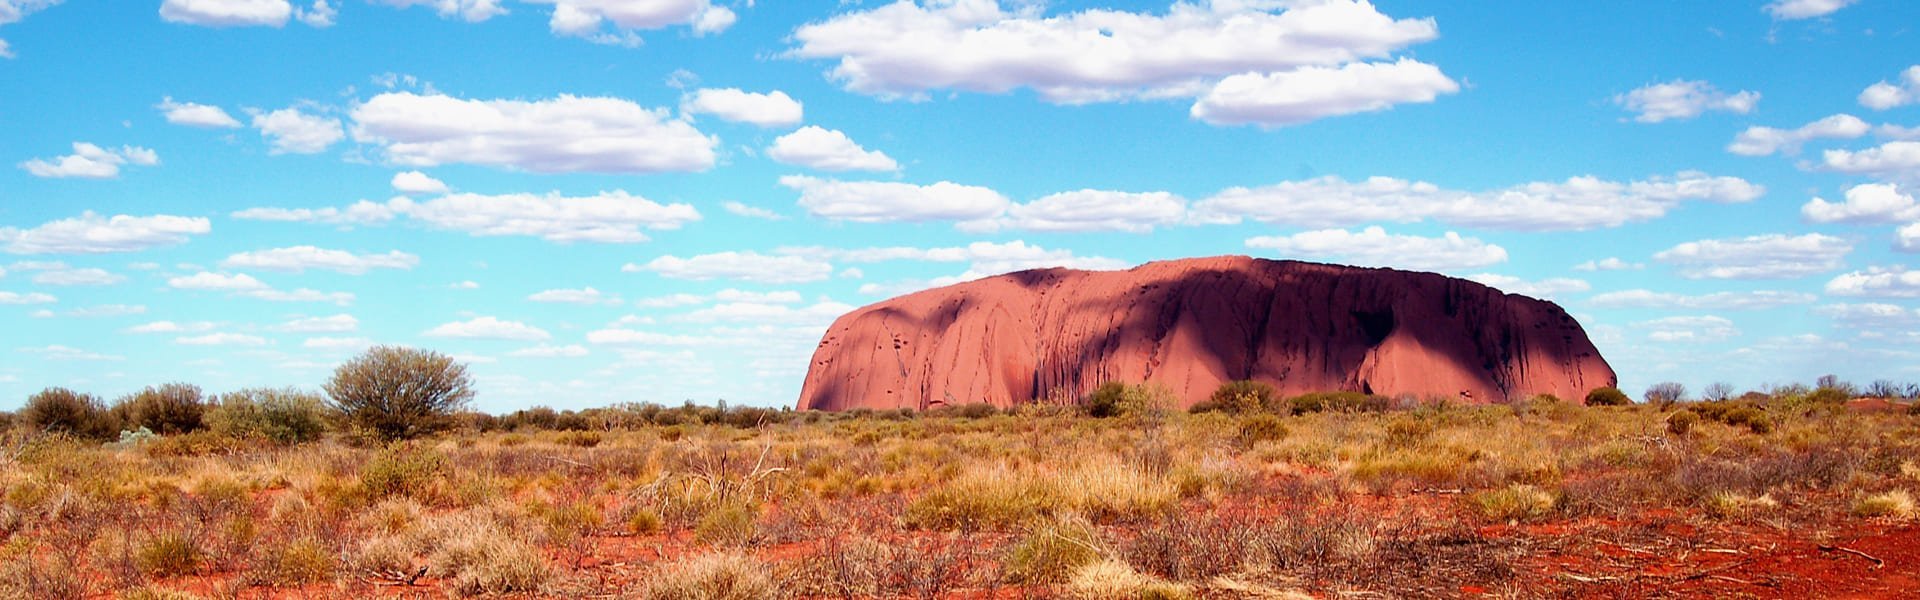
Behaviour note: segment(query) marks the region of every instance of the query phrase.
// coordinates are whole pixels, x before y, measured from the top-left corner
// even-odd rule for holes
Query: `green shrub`
[[[193,574],[205,558],[205,553],[194,541],[183,534],[170,532],[161,534],[141,544],[135,551],[135,563],[141,572],[150,576],[161,577],[173,577]]]
[[[1102,384],[1083,398],[1080,403],[1087,415],[1096,418],[1107,418],[1121,415],[1121,403],[1127,391],[1127,384],[1120,382],[1107,382]]]
[[[267,545],[254,563],[249,579],[256,584],[275,585],[299,585],[329,580],[333,577],[336,566],[336,553],[322,541],[311,538],[301,538],[290,542]]]
[[[122,400],[128,414],[128,420],[122,427],[144,427],[160,435],[174,435],[196,431],[202,428],[206,404],[200,387],[183,383],[169,383],[154,387],[148,387]]]
[[[380,346],[368,350],[337,368],[324,387],[330,399],[329,406],[340,412],[348,423],[366,433],[388,440],[411,438],[443,429],[451,424],[451,416],[464,408],[474,395],[466,367],[446,355],[426,350],[392,346]]]
[[[1277,416],[1269,414],[1261,414],[1242,419],[1239,424],[1236,440],[1241,447],[1251,447],[1260,442],[1271,442],[1283,439],[1288,432],[1283,420]]]
[[[1586,406],[1626,406],[1632,403],[1631,399],[1622,391],[1614,387],[1601,387],[1590,391],[1586,396],[1585,401]]]
[[[1470,496],[1469,500],[1473,508],[1486,519],[1497,522],[1533,520],[1550,514],[1560,501],[1555,494],[1531,485],[1513,484],[1503,488],[1479,492]]]
[[[417,498],[423,495],[435,481],[445,478],[447,474],[447,458],[441,453],[426,449],[403,446],[395,446],[382,451],[362,467],[360,474],[360,486],[370,499],[379,499],[394,495],[404,495]]]
[[[319,395],[294,389],[250,388],[221,395],[204,417],[209,430],[224,436],[240,439],[263,439],[282,444],[296,444],[318,439],[326,428],[326,410],[323,399]]]
[[[755,522],[757,518],[757,509],[749,505],[737,503],[730,503],[713,508],[700,518],[694,529],[695,538],[702,542],[719,546],[743,546],[750,541],[755,532]]]
[[[1247,380],[1225,382],[1211,394],[1207,402],[1219,410],[1230,412],[1246,412],[1273,410],[1277,403],[1277,393],[1272,386],[1263,382]]]
[[[1389,407],[1388,398],[1357,392],[1315,392],[1293,397],[1288,400],[1289,412],[1294,415],[1321,412],[1383,412]]]
[[[58,387],[50,387],[29,397],[17,418],[26,427],[36,430],[67,434],[92,440],[108,440],[117,435],[120,425],[104,407],[97,397]]]
[[[1698,415],[1691,411],[1679,411],[1670,415],[1666,420],[1666,425],[1669,432],[1674,435],[1684,436],[1690,432],[1693,427],[1700,419]]]

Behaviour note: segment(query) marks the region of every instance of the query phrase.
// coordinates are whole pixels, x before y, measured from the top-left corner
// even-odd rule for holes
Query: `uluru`
[[[1574,318],[1556,304],[1441,274],[1230,256],[1152,262],[1125,271],[1086,271],[1058,268],[1022,271],[899,296],[843,314],[825,333],[813,356],[797,408],[819,410],[929,408],[978,402],[1004,407],[1061,397],[1076,398],[1107,381],[1165,385],[1184,406],[1204,400],[1222,383],[1238,380],[1264,381],[1286,395],[1320,391],[1352,391],[1389,396],[1500,402],[1544,394],[1577,399],[1593,388],[1616,385],[1616,375]]]

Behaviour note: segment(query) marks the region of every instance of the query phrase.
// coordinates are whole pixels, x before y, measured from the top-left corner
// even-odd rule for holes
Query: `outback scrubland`
[[[437,412],[384,411],[419,426],[382,427],[336,378],[325,395],[293,390],[247,390],[207,397],[190,385],[157,386],[110,405],[71,390],[47,389],[11,416],[0,461],[0,596],[43,598],[335,598],[485,596],[672,599],[776,598],[1835,597],[1894,597],[1920,585],[1920,420],[1903,401],[1866,400],[1846,383],[1784,387],[1711,402],[1679,401],[1684,389],[1656,386],[1648,403],[1623,405],[1627,396],[1607,388],[1580,400],[1539,397],[1512,405],[1468,406],[1333,393],[1279,399],[1261,384],[1232,383],[1189,412],[1154,386],[1110,384],[1083,398],[1004,411],[977,404],[930,411],[825,413],[716,406],[630,405],[574,412],[534,409],[498,416],[459,411],[459,388]]]

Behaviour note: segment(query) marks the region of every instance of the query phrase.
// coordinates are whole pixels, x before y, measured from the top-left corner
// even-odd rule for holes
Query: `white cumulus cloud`
[[[160,16],[167,22],[213,27],[258,26],[282,27],[293,14],[293,6],[286,0],[164,0],[159,9]]]
[[[298,333],[339,333],[356,331],[359,326],[359,320],[351,315],[342,313],[329,316],[295,318],[274,327],[274,331]]]
[[[267,345],[268,341],[264,338],[252,335],[234,333],[221,332],[194,336],[177,337],[174,342],[184,345],[209,346],[260,346]]]
[[[1245,240],[1248,247],[1274,250],[1283,257],[1327,260],[1363,266],[1384,266],[1418,270],[1444,270],[1483,267],[1504,262],[1508,259],[1508,252],[1499,246],[1453,232],[1447,232],[1440,238],[1390,234],[1380,227],[1372,226],[1356,232],[1339,229],[1309,231],[1286,236],[1261,236]]]
[[[698,89],[682,100],[681,109],[684,114],[710,114],[727,121],[747,123],[762,127],[788,126],[798,124],[803,119],[803,105],[783,92],[778,90],[767,93],[748,92],[735,88]]]
[[[1006,197],[988,188],[946,182],[924,185],[894,182],[847,181],[821,179],[804,176],[783,176],[779,183],[802,193],[797,203],[812,215],[829,219],[871,223],[882,222],[914,222],[938,220],[968,221],[994,218],[1005,211],[1011,202]]]
[[[512,357],[561,358],[575,358],[587,356],[591,353],[584,346],[574,345],[556,346],[541,344],[536,346],[519,349],[508,353]]]
[[[1508,293],[1550,299],[1567,294],[1590,291],[1591,286],[1587,281],[1571,278],[1549,278],[1538,280],[1527,280],[1513,276],[1489,273],[1467,275],[1467,279],[1481,283]]]
[[[176,102],[170,97],[165,97],[157,108],[162,111],[165,119],[169,123],[194,127],[211,128],[238,128],[243,125],[223,109],[217,106],[187,102],[183,103]]]
[[[1704,81],[1676,79],[1670,82],[1651,84],[1614,97],[1614,103],[1635,114],[1634,120],[1643,123],[1656,123],[1669,120],[1694,118],[1707,111],[1720,111],[1744,114],[1752,112],[1760,99],[1759,92],[1745,91],[1729,94]]]
[[[590,196],[570,197],[554,193],[540,195],[527,193],[492,195],[457,193],[423,201],[399,197],[382,204],[363,201],[345,208],[296,209],[276,208],[255,208],[234,212],[233,217],[254,220],[305,222],[348,225],[375,225],[403,216],[438,229],[461,231],[477,236],[532,236],[555,242],[636,243],[650,239],[642,230],[673,230],[702,217],[689,203],[661,204],[619,189]]]
[[[1920,220],[1920,210],[1911,195],[1902,193],[1895,185],[1880,183],[1856,185],[1846,190],[1843,202],[1833,203],[1817,197],[1802,206],[1801,213],[1806,220],[1816,223],[1887,223]]]
[[[1083,189],[1074,191],[1051,194],[1027,203],[1010,205],[1000,225],[1011,228],[1047,232],[1119,231],[1137,233],[1149,233],[1157,226],[1178,224],[1185,219],[1187,202],[1183,199],[1168,192],[1151,192],[1137,193],[1103,190]]]
[[[306,113],[294,106],[268,112],[256,112],[252,118],[252,124],[269,143],[271,154],[313,154],[322,152],[346,136],[338,119]]]
[[[582,172],[623,173],[689,172],[706,170],[714,164],[717,139],[704,135],[687,122],[671,119],[665,109],[649,109],[619,98],[562,96],[545,100],[466,100],[438,94],[422,95],[409,92],[391,92],[378,95],[351,110],[354,139],[380,145],[391,162],[407,166],[428,167],[452,163],[466,163],[545,173]]]
[[[1668,317],[1635,323],[1635,327],[1646,330],[1648,339],[1657,342],[1683,342],[1688,343],[1722,341],[1742,334],[1730,319],[1717,316],[1707,315],[1705,316],[1682,316]]]
[[[36,158],[20,163],[20,167],[36,177],[51,178],[88,178],[99,179],[118,177],[122,165],[150,166],[159,164],[158,154],[150,149],[132,146],[110,149],[86,142],[73,142],[73,154],[46,159]]]
[[[1920,172],[1920,141],[1891,141],[1877,147],[1854,151],[1840,149],[1828,150],[1823,153],[1823,167],[1828,170],[1843,173],[1872,175],[1895,178],[1911,177]]]
[[[238,253],[228,257],[220,264],[228,268],[257,269],[298,273],[310,269],[325,270],[354,275],[360,275],[379,268],[409,270],[420,262],[417,256],[395,250],[384,254],[356,254],[340,250],[325,249],[312,246],[289,247]]]
[[[1596,294],[1588,299],[1588,305],[1601,308],[1707,309],[1732,310],[1754,310],[1801,304],[1810,304],[1817,299],[1815,295],[1798,292],[1770,290],[1754,290],[1734,292],[1717,292],[1698,295],[1689,295],[1640,289],[1634,289]]]
[[[1617,257],[1609,257],[1604,259],[1590,260],[1574,266],[1573,270],[1586,272],[1632,270],[1637,270],[1645,268],[1645,264],[1628,262]]]
[[[896,161],[882,152],[868,150],[856,143],[842,132],[814,126],[807,126],[788,134],[778,137],[767,150],[767,156],[779,162],[830,171],[893,171],[899,168]]]
[[[1272,127],[1300,124],[1332,116],[1385,110],[1399,104],[1433,102],[1439,95],[1456,93],[1460,86],[1433,65],[1405,58],[1391,63],[1353,63],[1336,67],[1308,67],[1276,73],[1246,73],[1229,76],[1215,84],[1191,106],[1190,113],[1193,118],[1215,125],[1237,125],[1250,124]]]
[[[1671,177],[1655,177],[1640,181],[1616,182],[1589,176],[1574,177],[1562,182],[1532,182],[1501,189],[1473,192],[1445,189],[1430,183],[1378,176],[1354,183],[1333,175],[1299,181],[1289,181],[1253,188],[1234,186],[1193,204],[1190,219],[1197,223],[1232,224],[1247,219],[1268,223],[1312,227],[1343,227],[1372,222],[1413,222],[1432,220],[1463,226],[1524,231],[1586,230],[1660,218],[1685,201],[1736,203],[1751,201],[1763,195],[1765,188],[1738,178],[1686,171]]]
[[[501,5],[502,0],[370,0],[375,3],[398,7],[423,6],[431,8],[440,16],[446,18],[458,18],[468,22],[479,22],[508,13]]]
[[[600,304],[617,305],[623,303],[617,294],[608,294],[591,287],[580,289],[554,289],[541,291],[528,296],[528,300],[536,302],[584,305],[596,305]]]
[[[14,254],[89,254],[142,251],[147,249],[184,243],[193,235],[207,234],[211,228],[207,218],[165,215],[143,216],[116,215],[105,218],[88,210],[78,217],[54,221],[29,229],[0,227],[0,250]]]
[[[1785,130],[1768,127],[1750,127],[1737,135],[1727,148],[1730,153],[1748,156],[1763,156],[1781,152],[1787,154],[1797,154],[1804,143],[1816,139],[1853,139],[1867,134],[1872,129],[1865,121],[1848,114],[1835,114],[1791,130]]]
[[[539,341],[550,339],[551,335],[547,331],[521,322],[504,320],[490,316],[482,316],[470,320],[445,323],[423,333],[427,337],[504,340]]]
[[[833,269],[831,264],[799,256],[771,256],[753,252],[728,251],[683,258],[667,255],[656,258],[643,265],[627,264],[622,270],[628,272],[652,272],[668,278],[698,280],[725,279],[775,284],[803,283],[826,280],[831,276]]]
[[[1907,298],[1920,298],[1920,271],[1912,271],[1900,265],[1885,267],[1874,267],[1861,271],[1854,271],[1837,276],[1826,284],[1825,291],[1828,295],[1852,297]]]
[[[1897,82],[1880,81],[1863,90],[1856,99],[1863,106],[1876,110],[1885,110],[1920,102],[1920,65],[1915,65],[1903,70]]]
[[[1770,234],[1731,239],[1705,240],[1682,243],[1654,255],[1655,260],[1674,265],[1682,277],[1693,279],[1789,279],[1832,271],[1844,267],[1843,259],[1852,249],[1852,244],[1845,239],[1819,234],[1790,235]]]
[[[390,185],[398,192],[411,194],[443,194],[450,191],[449,187],[443,182],[419,171],[406,171],[395,174],[391,180]]]
[[[1858,0],[1773,0],[1764,6],[1763,10],[1777,20],[1800,20],[1826,16],[1856,2]]]

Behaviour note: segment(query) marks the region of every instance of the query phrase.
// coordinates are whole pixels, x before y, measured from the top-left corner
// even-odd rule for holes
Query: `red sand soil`
[[[1223,382],[1248,379],[1270,383],[1285,395],[1332,389],[1491,403],[1546,393],[1573,399],[1596,387],[1615,385],[1615,374],[1574,319],[1553,303],[1499,291],[1474,282],[1435,274],[1227,256],[1150,263],[1127,271],[1095,272],[1061,269],[1024,271],[916,293],[864,307],[836,320],[817,348],[797,407],[801,409],[914,408],[983,402],[1005,407],[1058,395],[1077,397],[1108,380],[1163,384],[1187,405],[1204,399]]]

